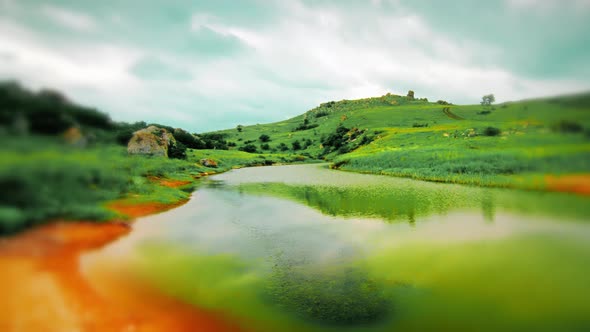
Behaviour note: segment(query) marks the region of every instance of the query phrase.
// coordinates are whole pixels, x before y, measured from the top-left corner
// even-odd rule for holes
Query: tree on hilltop
[[[482,101],[480,102],[482,106],[486,106],[488,107],[492,105],[495,101],[495,97],[494,94],[487,94],[489,95],[485,95],[482,97]]]

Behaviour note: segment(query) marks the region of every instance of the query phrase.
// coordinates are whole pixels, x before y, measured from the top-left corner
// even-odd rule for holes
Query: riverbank
[[[415,180],[440,183],[457,184],[481,187],[539,191],[546,192],[559,192],[586,196],[590,196],[590,174],[586,173],[564,174],[534,174],[513,176],[489,175],[478,176],[474,175],[460,175],[434,176],[427,176],[420,174],[414,174],[390,172],[382,170],[371,170],[334,163],[330,165],[330,168],[335,170],[363,174],[380,175],[403,178],[407,178]]]
[[[0,240],[0,284],[10,285],[10,289],[0,300],[0,330],[5,331],[163,331],[238,331],[238,328],[217,314],[191,306],[163,295],[150,287],[127,276],[106,273],[92,276],[94,281],[100,283],[100,287],[89,281],[80,268],[80,257],[84,254],[99,249],[129,234],[133,227],[132,220],[138,217],[159,213],[180,206],[189,200],[184,199],[171,203],[133,201],[128,199],[109,202],[106,206],[120,217],[129,221],[115,220],[105,222],[87,221],[53,221]],[[180,188],[192,185],[192,181],[180,181],[168,179],[157,179],[159,185],[171,188]]]

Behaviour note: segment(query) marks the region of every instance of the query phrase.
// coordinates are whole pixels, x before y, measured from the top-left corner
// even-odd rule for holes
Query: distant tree
[[[485,95],[482,97],[482,101],[480,102],[482,106],[487,107],[491,106],[495,101],[495,96],[492,94],[488,94],[490,95]]]
[[[268,143],[265,143],[260,146],[262,150],[270,150],[270,147]]]
[[[241,125],[237,125],[236,129],[237,129],[238,132],[242,132],[243,130],[243,126]]]
[[[279,147],[280,151],[287,151],[289,149],[287,145],[284,143],[280,143]]]
[[[413,90],[409,90],[407,94],[407,97],[411,99],[414,99],[414,92]]]
[[[262,142],[269,142],[270,140],[270,136],[266,134],[262,134],[261,136],[260,134],[259,140]]]

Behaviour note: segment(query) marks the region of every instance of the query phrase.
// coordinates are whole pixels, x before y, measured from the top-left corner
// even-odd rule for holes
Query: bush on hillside
[[[187,147],[193,149],[204,149],[205,147],[205,142],[204,142],[188,132],[181,129],[177,129],[175,130],[174,130],[173,134],[177,141],[180,142]]]
[[[496,136],[500,135],[501,131],[499,128],[491,127],[486,127],[483,132],[484,135],[487,136]]]
[[[563,120],[553,125],[553,130],[564,133],[577,133],[582,132],[584,128],[583,127],[582,125],[576,122],[565,120]]]
[[[250,153],[256,153],[257,151],[257,149],[255,145],[251,144],[247,144],[245,145],[240,147],[238,150]]]
[[[185,160],[187,157],[186,152],[187,148],[182,142],[178,141],[176,143],[171,145],[168,149],[168,157],[172,159],[180,159]]]
[[[327,111],[323,111],[321,110],[315,113],[315,115],[316,118],[324,117],[329,115],[329,112]]]
[[[207,149],[213,149],[228,150],[228,144],[226,140],[225,141],[226,134],[216,133],[210,133],[206,134],[202,134],[198,136],[199,139],[204,142],[204,148]]]

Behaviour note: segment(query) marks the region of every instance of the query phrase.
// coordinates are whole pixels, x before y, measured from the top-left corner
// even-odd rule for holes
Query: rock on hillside
[[[134,132],[133,135],[128,144],[128,154],[139,154],[168,157],[168,150],[171,146],[176,144],[176,141],[173,135],[165,129],[154,126],[151,126]]]
[[[205,158],[200,160],[201,165],[208,167],[217,168],[218,166],[217,162],[211,159]]]

